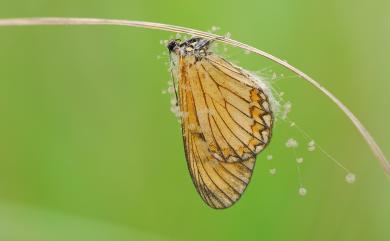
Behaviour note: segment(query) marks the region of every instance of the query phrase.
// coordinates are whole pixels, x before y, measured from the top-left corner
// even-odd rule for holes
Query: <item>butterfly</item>
[[[252,74],[212,52],[210,47],[213,40],[195,37],[183,42],[177,39],[169,41],[167,47],[170,53],[174,92],[177,102],[177,113],[181,123],[185,154],[188,168],[197,191],[207,205],[216,209],[222,209],[230,207],[238,201],[250,182],[256,161],[256,156],[269,144],[272,134],[272,128],[274,120],[269,97],[261,85]]]

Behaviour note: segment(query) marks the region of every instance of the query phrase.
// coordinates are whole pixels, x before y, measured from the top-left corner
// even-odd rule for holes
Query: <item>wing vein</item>
[[[249,146],[242,141],[231,129],[227,124],[216,107],[215,106],[215,102],[213,99],[212,101],[214,108],[217,112],[220,118],[226,127],[237,140],[239,141],[252,152],[254,156],[256,155],[249,147]],[[237,152],[235,153],[237,154],[239,158],[240,156]],[[224,139],[226,140],[225,136]],[[221,134],[223,135],[222,132]],[[219,127],[218,128],[219,130]]]
[[[197,158],[195,158],[194,162],[196,166],[198,171],[197,174],[200,179],[199,179],[203,184],[202,186],[200,182],[196,185],[197,189],[203,190],[205,191],[205,195],[207,198],[205,199],[212,200],[209,195],[213,195],[215,199],[216,200],[222,205],[224,206],[224,204],[213,192],[209,190],[205,190],[206,188],[208,189],[199,170],[200,170],[199,168],[198,161],[195,160],[198,160],[202,163],[200,155],[199,155],[197,147],[193,139],[194,137],[192,136],[192,147],[194,151],[196,151]],[[214,206],[215,206],[214,202],[212,202]],[[215,185],[214,182],[213,184]],[[216,187],[218,188],[217,185]],[[202,165],[203,167],[203,164]],[[204,171],[204,168],[203,169]],[[206,173],[207,175],[207,172]]]
[[[249,184],[243,180],[239,177],[231,172],[225,167],[223,166],[225,165],[220,165],[223,169],[233,177],[242,182],[245,186]],[[235,162],[234,164],[236,164]]]
[[[213,76],[208,72],[202,63],[201,64],[201,65],[204,70],[208,75],[213,82],[217,85],[218,88],[223,88],[228,91],[235,95],[244,101],[249,104],[250,102],[246,100],[246,99],[234,92],[224,86],[223,86],[217,82]],[[239,81],[238,79],[237,81]],[[253,88],[252,86],[251,88]]]
[[[213,185],[228,199],[233,203],[235,202],[218,186],[210,176],[208,172],[206,170],[203,163],[202,159],[199,154],[198,146],[196,145],[195,144],[195,149],[200,161],[201,167],[202,165],[203,170],[207,176],[210,180]]]

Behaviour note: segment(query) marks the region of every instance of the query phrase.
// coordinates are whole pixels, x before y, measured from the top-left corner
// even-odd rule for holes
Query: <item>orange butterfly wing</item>
[[[187,163],[196,189],[206,203],[213,208],[227,208],[234,204],[240,197],[246,188],[252,175],[256,156],[268,143],[270,139],[273,119],[268,100],[259,85],[247,74],[242,70],[214,54],[210,54],[198,60],[193,56],[180,56],[178,66],[179,83],[178,88],[182,127]]]

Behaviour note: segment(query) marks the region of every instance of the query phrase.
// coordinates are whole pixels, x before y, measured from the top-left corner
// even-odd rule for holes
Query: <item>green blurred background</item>
[[[351,185],[344,181],[345,172],[319,152],[307,153],[302,137],[295,131],[280,123],[275,127],[273,142],[259,158],[250,187],[238,204],[227,210],[217,211],[207,207],[195,191],[186,166],[179,126],[169,109],[169,97],[161,93],[170,78],[167,68],[167,57],[161,54],[166,50],[159,42],[174,35],[166,32],[121,27],[99,26],[22,27],[0,28],[0,241],[103,240],[170,240],[197,241],[202,240],[333,241],[390,241],[390,184],[366,144],[345,116],[325,97],[299,78],[285,78],[276,83],[293,105],[292,118],[309,133],[330,153],[357,175],[357,182]],[[343,101],[366,125],[386,155],[390,158],[390,115],[388,111],[390,100],[390,2],[386,0],[357,1],[349,0],[312,1],[308,0],[240,1],[210,1],[78,0],[0,0],[0,18],[57,16],[110,18],[161,22],[207,30],[213,25],[221,27],[220,33],[232,32],[232,38],[248,43],[284,59],[315,78]],[[306,159],[302,167],[303,182],[309,191],[306,197],[296,194],[299,185],[293,153],[283,145],[290,136],[302,142],[297,152]],[[230,58],[251,71],[270,67],[278,73],[288,73],[257,56],[246,55],[241,51],[233,50]],[[275,176],[268,174],[271,167],[278,168]],[[271,163],[265,158],[268,154],[275,156]]]

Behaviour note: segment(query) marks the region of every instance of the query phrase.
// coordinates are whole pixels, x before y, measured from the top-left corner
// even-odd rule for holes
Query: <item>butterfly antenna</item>
[[[176,65],[175,64],[172,59],[171,55],[169,53],[169,57],[171,65],[170,71],[171,75],[171,77],[172,81],[175,94],[176,100],[176,106],[178,106],[179,98],[178,99],[178,94],[175,81],[174,75],[172,69],[172,65]]]

